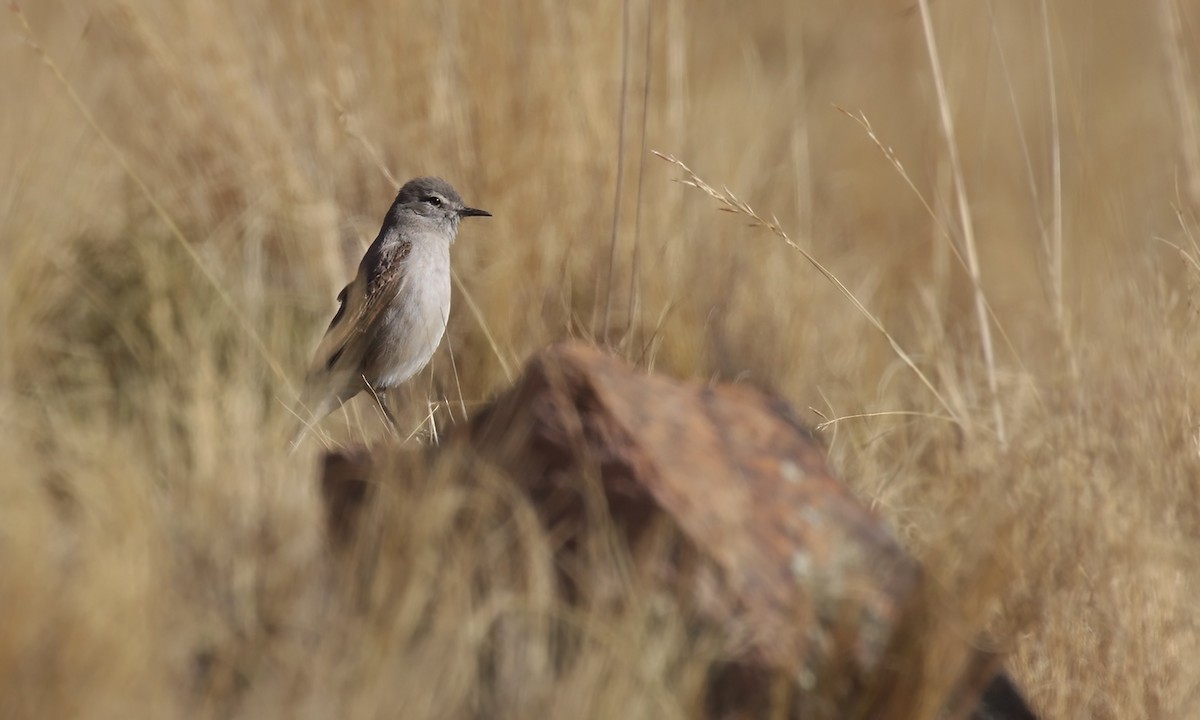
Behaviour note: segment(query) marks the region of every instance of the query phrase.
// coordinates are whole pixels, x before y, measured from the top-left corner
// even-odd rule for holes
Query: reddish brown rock
[[[806,655],[829,641],[837,623],[854,618],[857,661],[868,668],[880,658],[894,622],[917,588],[921,572],[874,515],[829,471],[822,448],[781,401],[749,387],[737,385],[698,386],[644,374],[620,360],[578,343],[555,346],[532,361],[519,383],[471,421],[471,433],[478,447],[505,446],[505,438],[518,437],[525,448],[497,453],[542,501],[590,466],[597,469],[613,518],[634,541],[655,518],[668,517],[713,571],[689,579],[706,587],[692,588],[706,609],[736,623],[747,654],[773,666],[800,670]],[[552,503],[564,514],[570,504]]]
[[[778,697],[778,676],[794,680],[793,716],[904,717],[906,684],[916,670],[904,666],[925,625],[921,572],[880,521],[828,468],[823,449],[782,400],[744,385],[701,385],[650,375],[592,347],[568,342],[551,348],[531,360],[520,380],[442,444],[500,467],[528,494],[551,535],[562,539],[560,565],[578,561],[575,542],[593,522],[609,523],[621,531],[634,553],[679,597],[722,628],[731,662],[712,679],[708,717],[759,717],[769,696]],[[327,459],[325,491],[331,507],[331,529],[344,537],[351,513],[364,501],[355,488],[369,470],[370,457]],[[963,717],[995,672],[995,658],[979,654],[977,669],[967,669],[946,717]],[[670,553],[640,554],[642,544],[663,548],[661,528],[670,533]],[[818,686],[819,705],[805,703],[806,693]],[[563,591],[571,598],[571,573],[566,572]]]

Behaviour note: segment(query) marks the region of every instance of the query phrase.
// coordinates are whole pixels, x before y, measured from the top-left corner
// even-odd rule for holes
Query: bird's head
[[[421,221],[447,225],[452,230],[456,230],[461,218],[476,216],[491,216],[490,212],[466,206],[457,191],[445,180],[435,177],[420,177],[409,181],[400,190],[393,207],[396,211],[413,216]]]

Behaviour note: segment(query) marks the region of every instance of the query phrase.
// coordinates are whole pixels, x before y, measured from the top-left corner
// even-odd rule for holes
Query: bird
[[[398,426],[387,400],[388,392],[426,367],[439,345],[449,317],[451,294],[450,248],[455,241],[460,221],[468,217],[490,217],[492,213],[465,205],[460,195],[447,181],[437,177],[416,177],[403,185],[389,209],[378,234],[361,259],[354,279],[336,296],[339,305],[308,367],[297,414],[302,421],[289,446],[294,452],[310,428],[363,390],[371,393],[394,430]]]

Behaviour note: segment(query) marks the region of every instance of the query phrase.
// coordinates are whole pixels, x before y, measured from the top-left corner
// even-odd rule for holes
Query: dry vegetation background
[[[931,11],[958,155],[947,149],[920,7],[912,2],[449,2],[354,0],[345,3],[37,0],[0,22],[0,715],[7,717],[684,717],[694,711],[714,649],[677,614],[650,601],[569,611],[548,600],[548,542],[499,480],[445,473],[386,503],[373,540],[344,571],[324,544],[314,480],[316,440],[294,458],[282,454],[295,384],[346,280],[401,181],[416,174],[442,174],[494,219],[465,224],[453,253],[460,278],[447,343],[408,396],[413,428],[431,408],[443,429],[504,385],[529,353],[565,335],[606,339],[634,362],[679,376],[754,381],[828,417],[903,412],[842,420],[824,429],[836,466],[930,569],[950,633],[1012,653],[1008,666],[1046,717],[1193,718],[1200,703],[1200,419],[1196,418],[1200,179],[1200,10],[1184,0],[934,2]],[[712,184],[730,188],[826,265],[878,318],[928,378],[940,401],[845,298],[775,234],[725,213],[649,150],[676,154]],[[956,255],[970,229],[993,318],[994,373],[985,360],[970,276]],[[363,401],[325,422],[335,437],[379,436],[383,428]],[[911,177],[912,188],[864,129],[834,105],[863,116]],[[932,697],[954,671],[933,653],[923,672]],[[959,170],[970,214],[961,214],[955,187]]]

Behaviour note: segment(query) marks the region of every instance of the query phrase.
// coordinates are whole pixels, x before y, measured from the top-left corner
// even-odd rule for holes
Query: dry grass
[[[447,343],[409,396],[413,428],[431,411],[443,427],[499,389],[525,355],[563,335],[606,338],[635,362],[681,376],[749,379],[819,411],[836,465],[930,569],[945,620],[939,633],[1014,651],[1010,667],[1046,717],[1189,717],[1200,700],[1200,636],[1194,600],[1200,585],[1200,437],[1197,326],[1199,14],[1184,2],[760,3],[748,9],[711,1],[610,4],[354,2],[340,4],[123,0],[85,4],[41,0],[0,23],[0,608],[0,715],[15,717],[404,717],[684,717],[696,707],[713,649],[706,636],[627,577],[632,604],[570,611],[550,601],[546,543],[500,480],[442,469],[382,506],[371,537],[349,565],[334,562],[322,539],[312,453],[282,454],[292,388],[345,280],[395,192],[386,175],[442,174],[496,218],[466,227],[454,252],[461,283]],[[867,317],[773,234],[721,213],[648,149],[672,153],[776,222],[862,301]],[[382,431],[367,402],[326,422],[335,437],[376,436]],[[932,651],[924,671],[930,699],[954,672]],[[922,14],[928,11],[943,78],[934,84]],[[834,105],[870,121],[878,144]],[[956,151],[942,138],[950,117]]]

